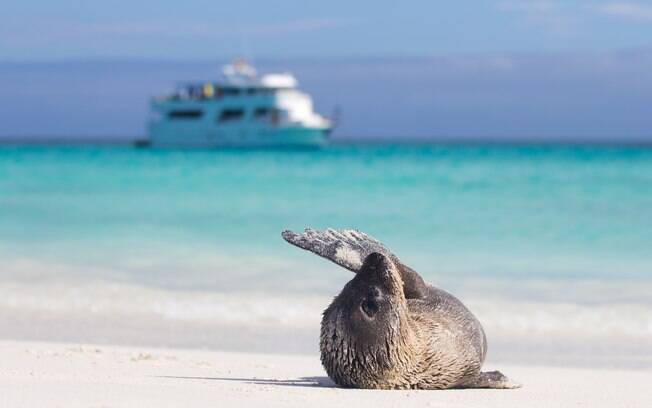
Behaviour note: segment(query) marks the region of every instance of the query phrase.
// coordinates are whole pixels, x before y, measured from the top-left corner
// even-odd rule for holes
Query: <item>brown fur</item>
[[[485,334],[479,322],[460,301],[448,293],[425,283],[419,274],[405,265],[384,245],[374,238],[360,231],[327,229],[321,231],[308,228],[302,234],[283,230],[282,237],[291,244],[314,253],[356,273],[355,277],[349,282],[323,314],[320,342],[322,362],[329,376],[340,386],[349,387],[395,389],[492,388],[516,388],[520,386],[497,371],[480,372],[487,350]]]
[[[416,299],[406,299],[403,278],[404,272],[388,257],[374,252],[366,258],[361,269],[324,312],[320,338],[321,360],[328,374],[338,385],[346,387],[392,389],[438,389],[481,386],[480,380],[484,378],[480,370],[486,354],[486,340],[480,323],[458,300],[448,293],[426,285],[424,296]],[[363,302],[371,302],[371,311],[377,310],[373,317],[369,317],[362,306]],[[498,373],[504,381],[494,388],[507,388],[508,380]]]

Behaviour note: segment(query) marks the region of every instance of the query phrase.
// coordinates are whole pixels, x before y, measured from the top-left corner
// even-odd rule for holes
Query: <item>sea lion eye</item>
[[[371,318],[375,316],[379,309],[379,306],[375,299],[365,299],[361,304],[361,308],[364,313],[365,314],[369,317]]]

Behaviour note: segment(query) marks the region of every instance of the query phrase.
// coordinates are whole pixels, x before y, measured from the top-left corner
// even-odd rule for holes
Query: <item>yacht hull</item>
[[[271,128],[261,127],[257,129],[244,127],[240,128],[210,129],[206,130],[173,126],[162,124],[151,124],[149,131],[149,145],[153,147],[191,147],[200,148],[223,147],[321,147],[327,144],[330,128],[285,127]]]

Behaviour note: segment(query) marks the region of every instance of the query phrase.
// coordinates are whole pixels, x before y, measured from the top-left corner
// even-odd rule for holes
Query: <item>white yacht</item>
[[[151,103],[152,117],[148,125],[149,139],[145,143],[155,146],[205,147],[228,146],[320,146],[325,144],[332,127],[331,121],[313,111],[312,99],[309,95],[298,90],[296,77],[288,73],[257,75],[255,70],[242,59],[224,67],[222,81],[182,84],[172,95],[152,98]]]

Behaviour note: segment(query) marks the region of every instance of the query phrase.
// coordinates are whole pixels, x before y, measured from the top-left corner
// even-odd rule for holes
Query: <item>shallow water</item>
[[[350,273],[286,244],[279,236],[283,228],[357,228],[379,238],[426,278],[479,305],[477,314],[498,330],[551,330],[582,333],[582,318],[610,336],[624,331],[639,340],[652,337],[652,249],[652,150],[632,147],[379,145],[375,146],[337,146],[315,151],[263,151],[233,150],[211,151],[144,150],[127,147],[37,146],[0,148],[0,254],[4,265],[0,274],[5,306],[41,311],[65,311],[96,307],[138,309],[180,319],[208,319],[260,323],[285,314],[288,325],[306,327],[318,324],[320,307],[350,278]],[[247,296],[250,309],[238,316],[241,306],[230,297]],[[49,289],[51,285],[86,288],[74,294]],[[107,291],[113,284],[143,296],[119,296],[125,291]],[[516,312],[510,321],[504,309],[485,305],[507,304]],[[623,320],[616,309],[627,310],[628,318]]]

